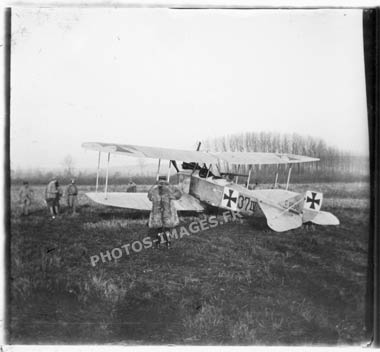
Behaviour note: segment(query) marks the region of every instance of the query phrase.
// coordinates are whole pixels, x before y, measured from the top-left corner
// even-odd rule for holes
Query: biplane
[[[98,151],[98,162],[96,182],[96,191],[85,194],[93,201],[104,205],[146,211],[150,211],[152,206],[145,193],[108,192],[108,182],[110,155],[115,154],[138,158],[158,159],[157,180],[160,174],[161,162],[164,160],[169,162],[167,181],[170,181],[171,167],[175,168],[179,178],[179,186],[183,192],[181,199],[174,201],[178,211],[186,211],[203,212],[210,208],[218,208],[238,212],[245,216],[253,215],[260,208],[266,218],[268,226],[277,233],[301,227],[303,223],[311,222],[320,225],[339,225],[339,220],[332,214],[321,210],[323,197],[322,193],[309,190],[302,194],[288,190],[292,166],[299,163],[316,162],[320,159],[291,154],[277,153],[249,152],[205,152],[198,149],[194,151],[122,144],[91,142],[82,143],[83,148]],[[281,165],[288,164],[288,172],[286,186],[280,188],[278,182],[278,167],[273,187],[269,189],[252,189],[251,180],[252,165]],[[99,178],[101,153],[107,153],[107,165],[104,191],[99,191]],[[221,172],[221,165],[250,165],[248,175],[225,172]],[[246,177],[246,181],[243,185],[238,183],[238,177]],[[182,162],[182,171],[178,167],[178,161]]]

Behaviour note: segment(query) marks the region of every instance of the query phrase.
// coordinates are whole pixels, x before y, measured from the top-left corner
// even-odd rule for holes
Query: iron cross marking
[[[320,199],[316,199],[316,197],[317,193],[313,192],[311,192],[312,194],[312,198],[311,198],[308,196],[306,200],[307,203],[311,203],[310,207],[311,209],[315,209],[315,204],[321,205],[320,204]]]
[[[224,194],[223,199],[224,200],[228,199],[227,206],[227,207],[231,207],[231,202],[236,203],[237,201],[237,197],[232,197],[233,191],[234,190],[229,189],[229,195]]]

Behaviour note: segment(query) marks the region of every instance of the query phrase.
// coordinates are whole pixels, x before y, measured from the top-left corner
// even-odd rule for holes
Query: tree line
[[[319,158],[319,162],[296,164],[292,167],[291,182],[342,182],[369,181],[369,156],[360,156],[328,145],[323,139],[295,134],[283,134],[268,132],[247,132],[245,133],[235,134],[203,140],[201,144],[201,150],[206,151],[268,152],[287,153]],[[78,184],[95,185],[96,179],[96,172],[76,169],[74,159],[69,155],[63,159],[61,169],[53,171],[36,169],[30,170],[10,170],[11,184],[21,184],[25,179],[32,184],[47,184],[52,177],[58,176],[62,184],[69,183],[71,178],[76,177]],[[232,172],[247,175],[251,167],[252,182],[265,183],[273,183],[277,170],[279,171],[279,182],[285,184],[289,165],[261,165],[245,166],[226,165],[219,165],[221,171]],[[128,183],[131,178],[137,184],[151,184],[155,182],[155,174],[147,171],[143,160],[136,169],[123,172],[116,172],[109,175],[109,184],[121,185]],[[104,174],[102,174],[99,182],[104,185]],[[245,178],[240,178],[238,182],[245,182]]]
[[[292,167],[292,176],[291,178],[293,182],[340,182],[367,181],[369,177],[369,160],[368,156],[362,156],[328,145],[323,139],[309,136],[304,136],[297,134],[282,134],[270,132],[247,132],[245,133],[235,134],[214,138],[210,138],[202,141],[202,149],[210,151],[262,152],[286,153],[319,158],[321,161],[308,163],[296,164]],[[269,165],[261,166],[257,165],[252,167],[252,175],[258,182],[262,182],[275,176],[277,169],[281,175],[286,174],[289,166],[285,165]],[[250,166],[243,165],[239,166],[219,165],[228,171],[246,174],[248,174]]]

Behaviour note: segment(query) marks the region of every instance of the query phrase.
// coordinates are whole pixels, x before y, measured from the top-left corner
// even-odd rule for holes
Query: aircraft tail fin
[[[265,216],[267,219],[268,226],[276,232],[281,232],[286,231],[300,227],[304,222],[312,222],[319,225],[338,225],[339,221],[333,214],[320,210],[324,194],[312,191],[307,191],[304,195],[284,190],[256,190],[251,193],[259,200],[258,203]]]
[[[322,193],[311,191],[306,191],[304,201],[303,218],[303,222],[312,222],[319,225],[339,225],[340,223],[337,217],[329,212],[321,211],[321,208],[323,197]]]

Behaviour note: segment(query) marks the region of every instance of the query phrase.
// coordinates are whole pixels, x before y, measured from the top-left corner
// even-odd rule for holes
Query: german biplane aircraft
[[[175,168],[181,181],[180,185],[183,195],[175,204],[178,211],[189,211],[202,212],[209,208],[218,208],[238,212],[244,215],[253,215],[259,206],[267,220],[268,227],[277,232],[282,232],[300,227],[303,223],[310,222],[321,225],[338,225],[339,221],[332,213],[321,211],[322,199],[322,193],[307,190],[305,194],[288,191],[292,167],[293,164],[319,161],[319,159],[303,156],[288,154],[253,152],[207,152],[198,150],[194,151],[131,145],[91,142],[81,144],[83,148],[99,152],[96,185],[96,191],[86,194],[91,200],[104,205],[146,211],[150,211],[152,206],[145,193],[108,192],[108,167],[111,154],[118,154],[138,158],[147,158],[158,159],[157,180],[160,173],[161,160],[169,161],[167,182],[170,178],[171,165]],[[273,188],[269,189],[251,189],[250,181],[252,167],[247,175],[242,175],[230,173],[221,173],[220,164],[235,165],[275,165],[288,164],[289,168],[286,185],[283,189],[279,188],[277,171]],[[107,153],[107,165],[104,192],[98,192],[101,153]],[[237,182],[237,177],[246,176],[247,180],[243,186]],[[177,161],[182,161],[182,171],[178,168]]]

